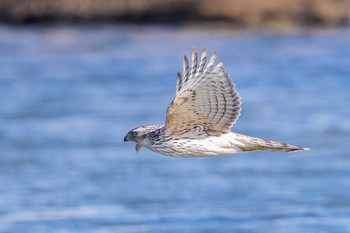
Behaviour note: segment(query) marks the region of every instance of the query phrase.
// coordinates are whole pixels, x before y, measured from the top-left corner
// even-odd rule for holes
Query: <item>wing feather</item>
[[[189,65],[188,60],[186,56],[184,56],[183,63],[183,83],[187,82],[187,81],[189,77]]]
[[[183,77],[178,73],[177,80],[176,96],[168,108],[165,128],[173,133],[178,134],[189,131],[195,127],[203,127],[208,130],[227,132],[236,121],[240,115],[241,105],[239,94],[235,89],[234,85],[228,74],[225,70],[223,61],[219,62],[214,68],[216,53],[211,56],[207,65],[205,65],[207,58],[207,54],[204,48],[198,66],[198,58],[196,50],[192,49],[191,69],[186,56],[184,57],[183,66]],[[191,70],[190,75],[188,70]]]
[[[198,72],[200,74],[204,73],[203,72],[207,57],[207,54],[206,49],[203,49],[202,55],[201,56],[200,63],[198,69],[197,73]]]
[[[193,78],[197,71],[197,67],[198,57],[196,49],[192,49],[192,58],[190,78]]]
[[[205,68],[205,72],[211,72],[216,59],[216,53],[215,51],[209,60],[207,67]]]
[[[176,84],[176,91],[177,93],[180,89],[182,84],[182,80],[181,75],[178,71],[177,75]]]

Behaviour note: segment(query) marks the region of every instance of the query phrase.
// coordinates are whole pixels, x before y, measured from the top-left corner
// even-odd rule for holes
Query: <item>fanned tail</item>
[[[247,151],[262,150],[278,152],[287,152],[302,151],[309,150],[309,148],[292,145],[285,143],[278,142],[259,138],[256,138],[240,134],[236,134],[237,140],[241,142],[241,143],[245,145],[239,148],[243,151]]]

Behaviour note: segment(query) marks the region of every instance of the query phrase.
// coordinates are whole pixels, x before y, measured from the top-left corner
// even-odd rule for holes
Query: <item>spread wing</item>
[[[223,132],[230,131],[231,126],[236,122],[240,114],[241,106],[240,98],[238,92],[235,90],[234,85],[228,74],[225,70],[223,65],[223,61],[219,62],[214,68],[214,64],[216,57],[216,53],[213,54],[209,60],[208,64],[206,64],[207,56],[206,50],[204,48],[198,65],[197,51],[194,48],[192,51],[191,68],[185,55],[183,62],[183,75],[177,74],[176,95],[174,99],[168,108],[166,120],[165,129],[175,134],[180,134],[190,130],[196,127],[203,127],[208,130]]]

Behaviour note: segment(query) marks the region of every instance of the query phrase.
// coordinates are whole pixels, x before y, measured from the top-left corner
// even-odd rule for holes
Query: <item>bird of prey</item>
[[[143,146],[155,152],[165,155],[177,157],[204,157],[233,154],[242,151],[266,150],[269,151],[286,152],[308,150],[307,148],[292,145],[248,136],[242,134],[231,132],[231,127],[237,120],[240,115],[241,107],[240,97],[231,79],[225,70],[223,61],[220,61],[215,67],[216,53],[214,51],[207,64],[207,51],[203,49],[200,59],[198,59],[197,51],[193,49],[190,64],[186,56],[184,56],[183,63],[183,69],[182,76],[178,71],[176,86],[176,95],[167,110],[166,120],[165,125],[144,125],[130,130],[124,138],[124,142],[129,141],[136,143],[136,149],[137,153]]]

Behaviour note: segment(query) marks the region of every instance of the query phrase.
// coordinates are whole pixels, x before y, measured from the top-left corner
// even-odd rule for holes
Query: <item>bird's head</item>
[[[149,137],[149,133],[153,132],[161,127],[154,125],[147,125],[145,126],[141,126],[133,129],[128,132],[124,138],[124,142],[132,142],[136,143],[136,144],[135,148],[138,153],[142,147],[143,146],[148,147],[152,143]]]

